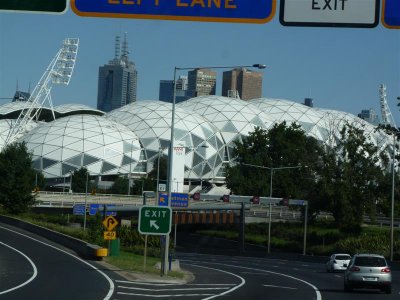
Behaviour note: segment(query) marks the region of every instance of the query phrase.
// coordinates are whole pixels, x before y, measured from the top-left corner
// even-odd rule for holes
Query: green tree
[[[319,144],[314,138],[306,136],[304,132],[299,125],[294,123],[287,125],[285,121],[279,124],[275,124],[269,131],[258,128],[247,137],[243,138],[242,142],[237,141],[233,152],[236,164],[227,168],[226,182],[228,187],[236,194],[247,195],[269,196],[271,187],[270,184],[271,168],[273,168],[273,180],[272,193],[273,197],[287,197],[307,199],[309,194],[313,189],[315,182],[315,169],[320,156],[323,150]],[[284,167],[297,167],[290,169],[278,169]]]
[[[90,175],[85,167],[83,167],[79,169],[74,171],[72,175],[72,191],[75,193],[85,193],[86,191],[86,184],[88,184],[87,191],[89,194],[94,187],[92,187],[90,181]]]
[[[378,149],[368,138],[365,134],[363,128],[358,128],[346,123],[340,132],[340,138],[333,152],[328,151],[324,161],[325,163],[323,175],[320,182],[325,187],[323,192],[327,208],[333,214],[336,223],[339,229],[344,232],[356,235],[360,233],[364,214],[369,214],[372,218],[376,213],[376,207],[375,203],[379,192],[379,183],[383,174],[381,167],[379,165],[380,158]]]
[[[128,193],[128,178],[126,177],[117,177],[112,186],[111,185],[111,190],[110,190],[112,194],[116,194],[127,195]]]
[[[6,146],[0,153],[0,203],[5,209],[11,213],[17,214],[25,211],[34,203],[35,199],[32,193],[35,183],[35,172],[32,166],[32,154],[28,152],[25,143],[14,143]]]

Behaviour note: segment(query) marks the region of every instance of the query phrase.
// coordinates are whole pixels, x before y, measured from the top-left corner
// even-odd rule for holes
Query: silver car
[[[327,272],[345,271],[346,270],[348,265],[350,262],[351,256],[348,254],[332,254],[330,257],[329,261],[326,264],[326,268]]]
[[[375,254],[357,254],[352,257],[349,265],[344,274],[344,288],[346,291],[350,291],[354,288],[371,288],[380,289],[389,295],[391,292],[391,283],[392,281],[391,270],[383,256]]]

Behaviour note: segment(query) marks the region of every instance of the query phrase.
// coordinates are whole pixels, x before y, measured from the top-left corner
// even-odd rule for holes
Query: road
[[[114,297],[119,300],[138,299],[187,299],[202,300],[219,298],[228,299],[250,299],[261,300],[270,299],[291,300],[295,299],[304,300],[358,300],[391,299],[399,299],[400,292],[399,271],[393,271],[393,291],[391,295],[384,294],[378,290],[359,290],[349,293],[343,291],[343,273],[327,273],[323,263],[305,262],[263,258],[226,256],[192,253],[179,253],[178,257],[183,268],[192,272],[196,276],[195,280],[186,284],[177,284],[143,281],[116,281],[116,292]]]
[[[0,225],[0,299],[15,300],[27,299],[36,300],[72,300],[111,299],[114,291],[114,281],[104,272],[88,262],[78,257],[72,252],[48,241],[40,237],[6,225]]]
[[[195,279],[185,284],[166,280],[162,277],[153,278],[153,280],[145,279],[127,280],[115,273],[102,268],[95,262],[82,260],[72,252],[35,235],[4,225],[0,225],[0,299],[15,300],[25,299],[56,300],[72,299],[77,300],[110,300],[177,299],[205,300],[218,298],[229,299],[242,299],[263,300],[267,299],[335,300],[373,300],[378,299],[397,300],[400,296],[400,275],[398,270],[393,270],[393,291],[391,295],[384,294],[377,290],[359,290],[349,293],[343,291],[343,273],[326,273],[324,262],[290,260],[280,258],[206,254],[183,252],[176,253],[182,268],[194,273]]]

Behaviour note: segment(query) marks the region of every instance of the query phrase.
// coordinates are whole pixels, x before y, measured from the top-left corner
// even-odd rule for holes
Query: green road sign
[[[59,13],[63,13],[67,8],[67,0],[0,0],[0,10],[23,11],[36,12]]]
[[[139,216],[139,231],[141,234],[156,235],[165,235],[169,234],[171,230],[172,216],[172,211],[170,207],[146,206],[140,207]]]

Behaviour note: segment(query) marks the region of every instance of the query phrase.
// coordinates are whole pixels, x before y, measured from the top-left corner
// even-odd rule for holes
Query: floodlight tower
[[[386,96],[387,96],[386,90],[386,86],[383,84],[381,84],[380,86],[379,84],[380,103],[382,119],[383,125],[389,125],[392,127],[397,128],[396,124],[393,117],[387,102]]]
[[[43,105],[47,100],[55,120],[55,117],[50,93],[52,88],[53,84],[61,84],[68,85],[71,79],[77,56],[79,40],[78,38],[66,38],[63,42],[62,46],[47,68],[27,101],[18,118],[10,130],[6,139],[5,146],[15,141],[27,128],[30,121],[38,119]]]

